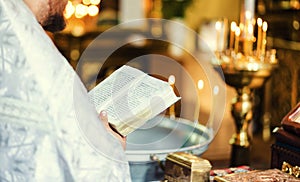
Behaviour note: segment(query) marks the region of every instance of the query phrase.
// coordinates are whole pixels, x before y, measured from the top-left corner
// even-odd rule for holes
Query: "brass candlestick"
[[[258,88],[262,87],[265,82],[271,75],[273,69],[276,64],[277,66],[277,61],[275,56],[276,52],[275,50],[268,51],[266,55],[258,57],[254,54],[251,56],[246,56],[241,53],[236,54],[235,51],[228,50],[227,52],[218,53],[219,64],[222,68],[224,75],[226,84],[236,89],[237,94],[232,103],[231,113],[234,119],[236,130],[229,142],[232,146],[231,161],[231,166],[245,165],[249,164],[249,158],[251,142],[248,131],[249,125],[253,118],[253,106],[254,108],[253,99],[253,91]]]
[[[277,65],[276,50],[266,50],[267,37],[266,36],[268,26],[266,22],[259,18],[257,21],[258,35],[258,39],[255,38],[254,33],[255,22],[250,11],[245,12],[245,20],[239,23],[239,26],[231,26],[230,45],[228,50],[220,51],[217,48],[216,57],[216,61],[212,63],[220,65],[221,66],[224,74],[226,84],[234,88],[237,93],[236,97],[233,99],[232,104],[231,112],[235,122],[236,130],[229,142],[232,146],[231,161],[231,166],[245,165],[249,164],[249,158],[251,142],[248,132],[249,125],[253,118],[253,112],[254,108],[253,99],[254,90],[263,86],[265,82],[270,76],[275,65]],[[253,45],[256,41],[256,50],[253,49]],[[233,24],[237,24],[234,21]]]

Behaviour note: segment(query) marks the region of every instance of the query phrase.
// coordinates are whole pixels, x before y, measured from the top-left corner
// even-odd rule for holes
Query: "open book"
[[[177,97],[169,83],[150,76],[139,70],[125,65],[115,71],[107,78],[101,82],[89,92],[90,99],[95,106],[98,113],[102,110],[106,110],[108,113],[108,118],[109,122],[121,135],[125,136],[132,132],[146,123],[146,122],[162,112],[180,99],[180,97]]]

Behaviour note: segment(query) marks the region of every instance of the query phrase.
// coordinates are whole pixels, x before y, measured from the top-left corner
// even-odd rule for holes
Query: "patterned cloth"
[[[11,181],[56,181],[130,181],[129,167],[124,150],[117,139],[107,132],[99,120],[94,107],[89,101],[87,92],[74,70],[56,48],[53,43],[36,20],[34,16],[22,0],[0,0],[0,178],[0,182]]]

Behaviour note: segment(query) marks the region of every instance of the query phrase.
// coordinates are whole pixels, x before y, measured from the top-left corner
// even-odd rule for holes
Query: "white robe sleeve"
[[[126,181],[130,181],[129,165],[124,151],[118,140],[108,133],[100,121],[94,107],[89,101],[87,92],[74,70],[56,48],[49,37],[45,33],[32,14],[22,0],[0,0],[0,181]]]

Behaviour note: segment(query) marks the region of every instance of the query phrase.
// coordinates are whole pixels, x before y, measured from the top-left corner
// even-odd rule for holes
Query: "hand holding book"
[[[132,132],[157,115],[179,100],[181,98],[176,96],[171,86],[166,82],[153,77],[137,69],[124,65],[113,73],[89,92],[90,99],[96,108],[97,112],[104,110],[108,111],[109,122],[121,135],[125,136]]]
[[[124,150],[125,150],[126,146],[126,137],[124,137],[117,132],[118,131],[114,131],[114,128],[111,127],[108,121],[107,112],[105,111],[101,111],[99,114],[100,119],[107,130],[108,131],[112,133],[121,143]]]

